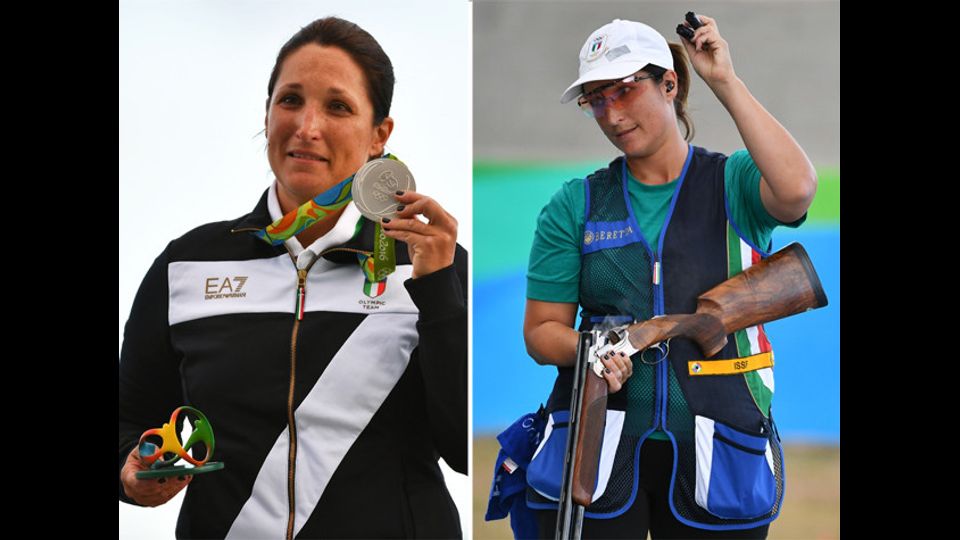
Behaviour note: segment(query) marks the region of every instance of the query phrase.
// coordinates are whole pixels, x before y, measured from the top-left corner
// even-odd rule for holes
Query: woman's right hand
[[[125,494],[139,504],[150,507],[154,507],[164,504],[175,496],[192,481],[192,474],[184,477],[173,477],[157,479],[137,479],[135,475],[139,471],[150,469],[140,461],[138,446],[129,453],[121,472],[121,481]]]
[[[615,353],[611,352],[600,358],[605,367],[603,376],[607,380],[609,393],[616,393],[621,389],[633,372],[633,366],[631,358],[622,352]]]

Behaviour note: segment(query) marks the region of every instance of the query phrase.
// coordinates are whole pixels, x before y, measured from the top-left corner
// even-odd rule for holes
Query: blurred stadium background
[[[821,277],[830,303],[827,308],[766,325],[777,352],[776,417],[787,447],[787,491],[782,516],[770,527],[770,538],[839,538],[840,351],[840,4],[834,1],[642,2],[474,2],[474,94],[474,277],[473,304],[474,538],[510,538],[509,521],[483,522],[497,445],[494,436],[522,414],[534,410],[548,396],[556,370],[538,366],[526,355],[521,333],[525,293],[525,270],[537,214],[563,182],[605,166],[618,152],[574,104],[559,105],[559,95],[577,75],[577,55],[584,40],[595,29],[615,18],[638,20],[658,29],[670,42],[679,40],[673,30],[689,9],[713,17],[730,46],[735,69],[759,101],[794,135],[819,171],[819,191],[806,223],[798,230],[779,229],[774,236],[774,250],[798,240],[806,247]],[[728,154],[744,146],[732,119],[706,85],[695,75],[689,105],[697,131],[693,144]]]

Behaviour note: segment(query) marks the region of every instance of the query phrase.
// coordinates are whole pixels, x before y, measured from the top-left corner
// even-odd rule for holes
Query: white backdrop
[[[355,22],[375,37],[393,62],[397,82],[391,112],[396,124],[387,149],[407,162],[416,179],[419,191],[433,197],[459,220],[458,242],[471,251],[471,225],[472,85],[470,4],[464,0],[410,0],[401,4],[354,0],[348,2],[206,1],[150,3],[121,0],[119,7],[119,340],[137,289],[149,266],[169,241],[202,224],[236,218],[250,211],[273,178],[266,156],[262,133],[267,82],[279,49],[299,28],[320,17],[335,15]],[[119,503],[119,538],[172,538],[183,494],[160,508],[143,509]],[[472,535],[469,479],[449,470],[441,460],[447,482],[457,504],[465,537]]]

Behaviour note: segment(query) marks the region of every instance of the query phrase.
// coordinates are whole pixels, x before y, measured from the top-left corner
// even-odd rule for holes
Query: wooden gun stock
[[[720,352],[726,344],[728,334],[750,327],[828,305],[827,298],[808,256],[800,244],[794,243],[699,296],[696,313],[662,316],[629,326],[625,333],[628,341],[622,341],[623,330],[611,330],[607,335],[609,343],[631,355],[674,337],[693,339],[708,358]],[[606,381],[588,368],[579,383],[583,390],[583,399],[572,409],[571,420],[578,414],[578,428],[575,441],[574,468],[570,487],[575,503],[585,507],[591,503],[596,482],[605,421],[608,388]]]
[[[696,341],[707,358],[714,356],[726,345],[727,335],[749,327],[773,321],[827,305],[827,298],[807,254],[800,244],[794,243],[741,273],[725,281],[698,297],[697,312],[691,315],[670,315],[635,324],[627,328],[630,343],[634,349],[641,351],[655,344],[674,337],[688,338]]]

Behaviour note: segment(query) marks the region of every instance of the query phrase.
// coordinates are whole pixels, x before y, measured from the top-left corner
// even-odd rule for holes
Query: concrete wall
[[[616,151],[591,120],[585,117],[574,104],[559,105],[559,96],[577,77],[579,49],[592,31],[618,17],[647,23],[673,42],[680,40],[674,29],[688,9],[716,18],[721,35],[729,42],[735,71],[761,103],[794,135],[816,165],[840,166],[840,5],[838,1],[593,2],[505,2],[480,0],[474,3],[473,19],[474,29],[474,158],[506,160],[595,159],[615,156]],[[695,144],[726,153],[744,146],[731,117],[701,79],[695,74],[689,104],[696,129]]]

